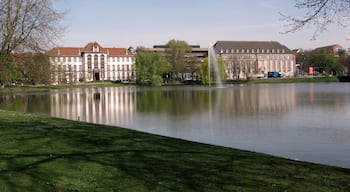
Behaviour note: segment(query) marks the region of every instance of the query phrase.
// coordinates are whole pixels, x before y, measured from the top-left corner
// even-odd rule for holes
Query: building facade
[[[257,78],[266,77],[269,72],[277,72],[286,77],[290,77],[295,76],[296,70],[296,63],[294,54],[292,54],[291,50],[277,42],[271,41],[218,41],[213,46],[216,54],[222,57],[225,63],[225,69],[227,76],[227,80],[232,80],[252,78]]]
[[[342,46],[341,46],[337,44],[333,45],[331,45],[317,48],[313,51],[316,52],[324,52],[324,53],[338,57],[342,54],[345,54],[345,51]]]
[[[136,77],[135,70],[135,54],[130,47],[129,49],[123,48],[105,48],[101,46],[96,42],[92,42],[83,47],[56,47],[49,51],[50,61],[53,67],[53,83],[73,83],[81,81],[97,81],[101,80],[122,81],[134,81]]]

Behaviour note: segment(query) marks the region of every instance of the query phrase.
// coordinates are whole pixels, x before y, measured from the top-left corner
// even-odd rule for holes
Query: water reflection
[[[123,87],[56,90],[48,92],[11,94],[0,95],[0,108],[25,112],[46,114],[52,116],[95,123],[115,125],[172,137],[213,144],[250,150],[309,161],[332,164],[350,167],[350,131],[348,118],[350,114],[350,85],[337,83],[320,83],[316,84],[279,84],[257,85],[236,85],[223,88],[193,87],[171,87],[153,88]]]

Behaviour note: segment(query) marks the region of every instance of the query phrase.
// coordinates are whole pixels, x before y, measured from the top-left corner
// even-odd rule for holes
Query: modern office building
[[[225,63],[226,72],[228,80],[232,80],[252,78],[257,78],[266,77],[269,72],[277,72],[283,76],[290,77],[295,75],[296,71],[296,64],[295,57],[292,53],[291,50],[277,42],[273,41],[219,41],[214,44],[214,49],[216,54],[222,57]]]
[[[80,81],[97,81],[101,80],[122,81],[134,81],[136,77],[135,70],[135,54],[132,48],[127,49],[125,48],[107,48],[103,47],[96,42],[90,42],[84,47],[56,47],[49,51],[50,61],[54,68],[53,73],[53,82],[56,83],[62,82],[67,83],[74,83]]]

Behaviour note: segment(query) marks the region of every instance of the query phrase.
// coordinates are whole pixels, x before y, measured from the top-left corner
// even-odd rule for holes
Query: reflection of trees
[[[209,100],[208,91],[205,90],[201,91],[192,91],[185,89],[174,89],[164,90],[159,89],[155,90],[151,90],[147,91],[137,92],[137,106],[136,108],[138,112],[149,113],[155,112],[158,113],[163,113],[171,115],[189,115],[194,112],[204,110],[208,110],[209,106],[208,102]]]
[[[50,105],[50,100],[47,94],[34,94],[30,95],[24,94],[18,94],[14,95],[10,95],[2,96],[0,98],[0,108],[3,109],[15,111],[25,112],[32,113],[30,112],[39,113],[45,113],[50,110],[51,106]]]
[[[262,113],[270,113],[287,112],[295,107],[295,90],[294,86],[262,87],[248,87],[240,87],[224,89],[213,89],[209,90],[205,89],[194,89],[192,90],[184,88],[164,90],[159,89],[139,92],[137,94],[137,111],[145,113],[160,113],[172,115],[187,115],[210,111],[215,113],[219,113],[222,115],[242,115]]]

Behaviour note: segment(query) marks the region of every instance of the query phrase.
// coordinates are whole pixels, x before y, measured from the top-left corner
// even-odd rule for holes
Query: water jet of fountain
[[[213,45],[210,43],[209,42],[208,55],[208,70],[209,86],[211,86],[211,67],[213,66],[215,81],[217,87],[223,87],[222,81],[220,73],[218,61],[217,59]]]

